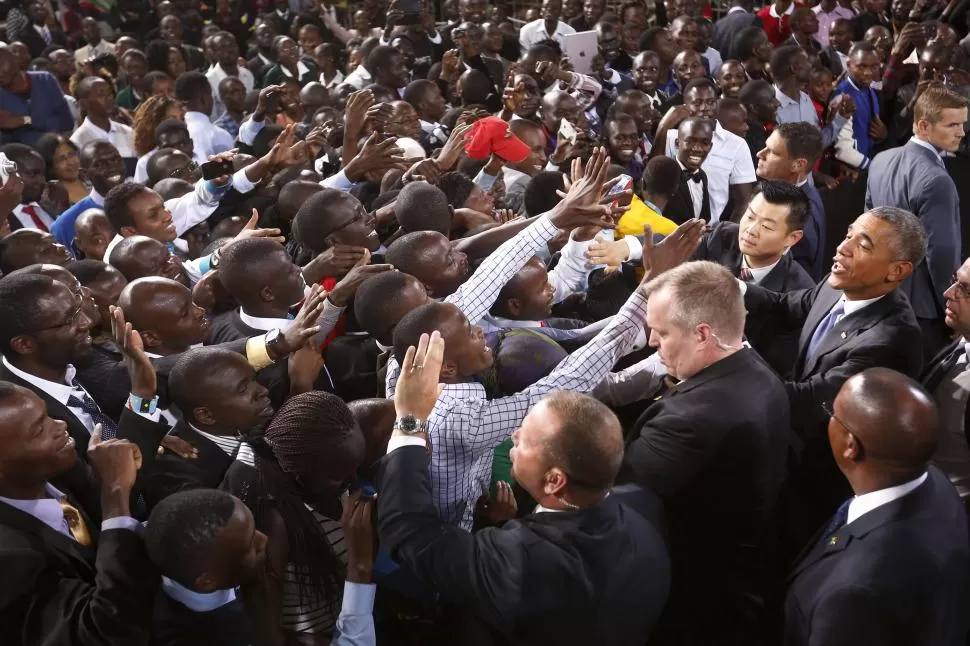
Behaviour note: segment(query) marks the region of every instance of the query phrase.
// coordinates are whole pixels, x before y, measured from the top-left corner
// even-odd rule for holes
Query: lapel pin
[[[841,339],[844,340],[847,338],[846,332],[842,331],[844,332],[841,332]]]
[[[839,536],[832,536],[829,541],[829,545],[834,545],[838,544],[839,540]]]

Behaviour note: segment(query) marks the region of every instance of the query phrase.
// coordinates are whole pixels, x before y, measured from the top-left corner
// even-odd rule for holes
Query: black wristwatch
[[[412,415],[404,415],[395,420],[394,428],[402,432],[407,435],[413,435],[427,433],[427,421],[419,419]]]

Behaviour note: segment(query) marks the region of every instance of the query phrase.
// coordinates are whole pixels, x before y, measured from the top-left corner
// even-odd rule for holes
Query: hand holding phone
[[[231,176],[234,172],[234,167],[231,160],[223,160],[221,161],[211,161],[203,163],[201,166],[204,180],[212,180],[224,176]]]

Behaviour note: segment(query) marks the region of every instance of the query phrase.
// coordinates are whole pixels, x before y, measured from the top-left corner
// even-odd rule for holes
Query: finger
[[[88,451],[90,451],[92,447],[102,444],[101,434],[102,436],[102,424],[98,423],[99,424],[95,424],[94,429],[89,440],[88,447]]]
[[[430,337],[427,333],[423,333],[420,337],[416,353],[415,368],[423,368],[425,365],[428,352],[428,348],[430,341]]]
[[[432,364],[434,373],[437,374],[440,369],[443,359],[445,343],[439,331],[435,330],[431,336],[426,362]]]
[[[407,350],[403,361],[401,365],[402,374],[409,374],[413,371],[415,354],[417,350],[414,346],[409,346]]]

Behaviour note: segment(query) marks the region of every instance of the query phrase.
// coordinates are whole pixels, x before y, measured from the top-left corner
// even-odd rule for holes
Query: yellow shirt
[[[676,229],[677,224],[671,220],[664,217],[641,200],[638,196],[634,195],[631,201],[630,209],[621,216],[615,229],[616,239],[620,239],[627,235],[642,236],[644,231],[644,225],[649,224],[652,228],[654,234],[669,235]]]

